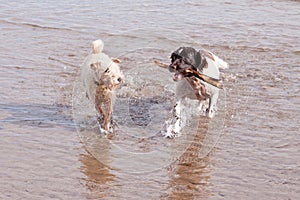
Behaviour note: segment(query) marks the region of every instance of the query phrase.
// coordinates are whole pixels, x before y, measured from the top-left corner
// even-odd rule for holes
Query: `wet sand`
[[[1,42],[0,79],[1,90],[0,115],[0,181],[0,199],[250,199],[297,199],[300,195],[300,155],[299,151],[300,139],[299,133],[300,105],[299,91],[300,69],[299,1],[266,1],[262,2],[245,0],[238,3],[211,1],[199,3],[189,2],[182,8],[182,2],[172,3],[143,1],[138,4],[127,1],[122,3],[110,2],[94,4],[90,2],[22,3],[13,1],[2,3],[0,15]],[[224,115],[224,125],[217,144],[206,157],[199,156],[207,134],[211,132],[205,118],[200,117],[199,130],[190,146],[182,154],[177,161],[156,171],[137,174],[125,173],[121,166],[117,169],[107,166],[88,153],[88,148],[78,134],[72,111],[72,99],[74,83],[78,78],[80,66],[90,50],[90,42],[101,37],[106,43],[106,52],[113,57],[121,56],[124,51],[121,46],[132,40],[127,31],[138,28],[145,30],[149,28],[160,29],[177,30],[196,41],[195,48],[207,48],[229,63],[230,69],[223,71],[224,82],[226,89],[226,105]],[[163,41],[167,45],[177,33],[171,31],[158,36],[154,34],[150,45]],[[142,35],[135,38],[137,43],[130,46],[145,45]],[[165,47],[166,55],[161,56],[168,60],[168,46]],[[114,41],[122,41],[124,44],[115,44]],[[124,67],[125,72],[131,67]],[[148,74],[154,78],[156,74]],[[149,58],[142,54],[142,58]]]

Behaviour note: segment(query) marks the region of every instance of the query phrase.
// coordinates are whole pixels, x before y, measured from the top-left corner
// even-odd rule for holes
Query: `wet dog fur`
[[[107,133],[111,131],[111,124],[113,108],[113,102],[115,90],[121,86],[124,80],[124,76],[119,66],[120,61],[117,59],[112,59],[102,52],[104,47],[104,44],[102,40],[97,40],[92,43],[92,52],[87,58],[84,65],[87,68],[83,70],[82,77],[84,86],[86,90],[86,95],[89,100],[94,104],[98,115],[98,121],[102,132]]]

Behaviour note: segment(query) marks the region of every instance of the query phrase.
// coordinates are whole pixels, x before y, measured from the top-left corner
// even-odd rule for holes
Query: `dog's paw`
[[[176,137],[179,136],[180,133],[179,132],[174,126],[175,125],[168,125],[168,123],[166,123],[165,130],[161,132],[163,137],[167,138],[171,138],[171,139]]]
[[[102,122],[102,118],[98,118],[98,126],[101,134],[103,134],[107,136],[108,135],[113,133],[113,128],[111,127],[110,126],[109,130],[104,129],[102,125],[103,123]]]
[[[163,137],[166,138],[170,138],[171,139],[176,137],[177,133],[176,133],[172,131],[163,131],[162,134]]]
[[[206,116],[211,119],[212,118],[215,116],[215,111],[207,109],[206,112]]]
[[[107,135],[111,133],[111,132],[104,129],[99,125],[100,132],[105,135]]]

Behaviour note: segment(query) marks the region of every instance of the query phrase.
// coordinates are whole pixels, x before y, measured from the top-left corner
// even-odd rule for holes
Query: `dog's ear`
[[[103,72],[105,73],[109,73],[110,71],[110,69],[108,68]]]
[[[205,57],[201,52],[201,50],[197,52],[195,56],[196,65],[196,69],[197,68],[201,70],[204,68],[207,68],[208,63],[207,62]]]
[[[177,55],[173,52],[170,57],[171,59],[172,64],[175,60],[176,56]]]
[[[199,51],[198,50],[195,54],[194,59],[195,57],[195,67],[198,68],[202,68],[200,66],[202,61],[201,52]]]
[[[117,59],[118,58],[113,58],[112,61],[116,63],[121,63],[121,60]]]

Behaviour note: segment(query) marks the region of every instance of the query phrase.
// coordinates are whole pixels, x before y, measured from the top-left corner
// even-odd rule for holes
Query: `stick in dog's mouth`
[[[163,68],[167,68],[166,69],[170,66],[169,65],[162,63],[156,60],[154,60],[154,63],[158,66]]]
[[[187,68],[180,72],[185,77],[189,77],[193,76],[198,78],[204,81],[205,82],[210,84],[221,89],[223,88],[223,86],[220,80],[218,79],[213,78],[203,74],[191,68]],[[166,69],[170,66],[169,65],[162,63],[156,60],[154,60],[154,63],[158,66]]]

